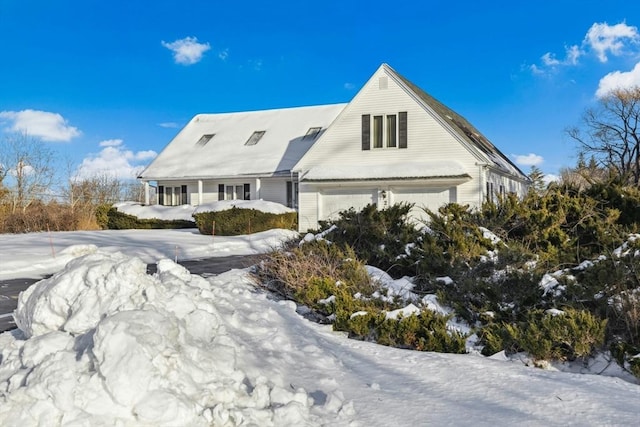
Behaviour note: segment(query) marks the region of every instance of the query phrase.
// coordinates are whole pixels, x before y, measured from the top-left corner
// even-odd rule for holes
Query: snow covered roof
[[[244,112],[196,115],[141,174],[138,178],[151,180],[158,179],[206,178],[236,176],[269,176],[288,173],[344,108],[346,104],[326,105]]]
[[[427,162],[407,164],[406,163],[398,164],[355,165],[338,167],[329,167],[325,166],[312,168],[307,172],[301,176],[301,180],[308,181],[343,180],[368,180],[372,178],[372,170],[375,171],[375,179],[396,179],[400,180],[407,179],[459,178],[471,178],[462,165],[454,161],[444,162]]]

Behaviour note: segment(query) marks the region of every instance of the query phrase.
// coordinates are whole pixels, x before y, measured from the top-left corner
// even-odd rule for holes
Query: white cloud
[[[99,145],[101,147],[111,147],[118,146],[122,145],[123,141],[122,139],[112,139],[108,140],[105,140],[100,142]]]
[[[191,65],[197,63],[202,59],[204,52],[208,51],[211,48],[209,43],[199,43],[196,37],[185,37],[187,38],[180,39],[170,43],[163,41],[161,42],[163,46],[167,48],[173,52],[175,62],[184,65]]]
[[[584,44],[590,46],[595,52],[598,58],[602,62],[607,62],[609,54],[617,56],[622,54],[627,42],[638,42],[640,38],[637,27],[627,25],[624,22],[611,26],[606,23],[594,23],[585,36]]]
[[[355,89],[355,84],[347,82],[348,83],[344,83],[344,89],[349,90],[351,90]]]
[[[0,111],[0,121],[8,121],[12,124],[4,130],[15,132],[23,132],[34,137],[40,138],[44,141],[61,142],[65,142],[69,141],[73,138],[81,135],[81,132],[75,127],[69,126],[66,120],[58,113],[27,109],[20,111]]]
[[[578,65],[579,59],[591,52],[595,55],[600,62],[607,62],[609,55],[617,56],[621,55],[627,51],[632,51],[632,46],[640,43],[640,36],[637,27],[630,26],[623,22],[615,25],[609,25],[606,22],[602,23],[594,23],[589,29],[580,45],[575,45],[565,46],[564,58],[558,58],[553,52],[548,52],[541,56],[539,65],[532,65],[528,67],[533,74],[543,74],[548,71],[552,71],[562,66],[574,66]]]
[[[553,66],[561,64],[561,62],[555,58],[555,55],[549,52],[548,52],[541,57],[543,64],[547,66]]]
[[[219,59],[223,60],[224,61],[228,58],[229,54],[229,49],[225,49],[221,51],[218,54]]]
[[[560,177],[559,175],[551,174],[546,174],[543,176],[543,180],[546,185],[547,185],[553,182],[558,182],[560,181]]]
[[[583,55],[584,53],[580,48],[580,47],[576,45],[571,45],[573,46],[566,47],[566,55],[565,64],[572,65],[577,65],[579,57]]]
[[[628,88],[636,86],[640,86],[640,63],[639,61],[631,71],[625,72],[618,71],[612,72],[604,76],[600,81],[596,92],[596,96],[601,98],[609,93],[613,90],[623,88]]]
[[[543,157],[533,153],[530,153],[526,155],[519,155],[511,154],[517,164],[525,166],[535,166],[540,165],[544,161]]]
[[[104,140],[99,145],[103,148],[99,153],[90,155],[83,160],[81,164],[77,169],[75,175],[75,179],[84,179],[104,175],[120,179],[135,179],[147,165],[139,163],[145,161],[155,158],[158,154],[154,151],[150,150],[135,152],[127,150],[120,139]]]
[[[164,122],[157,124],[161,127],[166,128],[178,128],[179,126],[179,124],[175,122]]]

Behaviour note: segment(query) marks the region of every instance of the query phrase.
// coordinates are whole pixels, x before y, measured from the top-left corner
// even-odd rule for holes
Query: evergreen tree
[[[533,165],[528,175],[532,182],[532,189],[540,193],[546,189],[546,184],[544,180],[545,175],[539,167]]]

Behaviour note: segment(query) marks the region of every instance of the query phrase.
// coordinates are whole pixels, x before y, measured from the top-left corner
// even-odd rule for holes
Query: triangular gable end
[[[333,167],[330,157],[340,156],[343,163],[354,165],[368,164],[378,169],[365,179],[383,178],[380,174],[380,168],[388,168],[397,165],[410,163],[417,167],[421,158],[423,168],[444,170],[442,159],[435,159],[437,164],[431,161],[428,156],[403,158],[400,153],[388,151],[384,157],[362,152],[358,141],[365,123],[355,123],[364,115],[370,115],[371,120],[376,116],[385,116],[391,112],[395,113],[398,127],[406,111],[410,111],[408,120],[417,120],[416,111],[420,116],[430,117],[429,122],[441,129],[434,144],[446,144],[450,153],[449,160],[454,159],[464,151],[463,156],[475,159],[470,163],[479,162],[493,163],[454,129],[432,108],[425,104],[417,91],[420,90],[394,71],[391,67],[383,63],[373,74],[334,121],[328,129],[292,169],[299,173],[301,180],[305,180],[306,174],[311,168],[316,169]],[[450,162],[450,166],[448,176],[453,176],[462,169]],[[459,149],[450,147],[454,141],[459,145]],[[444,141],[446,133],[449,142]],[[441,173],[434,171],[428,173]],[[405,175],[409,172],[404,170]]]
[[[437,120],[471,152],[485,162],[490,162],[492,166],[517,178],[528,181],[528,177],[505,155],[496,147],[478,130],[469,122],[469,121],[430,95],[397,72],[387,64],[382,64],[380,68],[385,68],[386,72],[402,86]]]

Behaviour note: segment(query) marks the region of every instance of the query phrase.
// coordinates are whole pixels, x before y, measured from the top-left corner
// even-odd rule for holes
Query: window
[[[396,147],[397,132],[396,119],[396,115],[387,115],[386,138],[387,143],[387,147]]]
[[[250,184],[218,184],[218,200],[250,200],[251,198]]]
[[[306,139],[315,139],[321,130],[323,128],[319,127],[311,127],[307,132],[303,138],[303,140]]]
[[[494,184],[491,182],[486,182],[486,200],[489,202],[493,202],[494,200]]]
[[[215,134],[204,134],[196,143],[196,145],[203,146],[204,146],[212,139]]]
[[[181,188],[179,187],[174,187],[173,196],[171,203],[173,207],[179,205]]]
[[[188,204],[187,187],[187,185],[182,185],[181,188],[181,200],[180,204],[184,205]]]
[[[164,186],[160,185],[158,187],[158,204],[160,205],[164,205],[164,198],[165,194],[164,191]]]
[[[255,131],[245,143],[246,146],[256,145],[258,142],[264,135],[266,131]]]
[[[371,115],[362,115],[362,150],[370,150],[373,139],[373,148],[397,148],[406,149],[408,144],[407,127],[407,112],[400,112],[396,114],[378,115],[373,116],[373,120],[371,120]]]
[[[249,200],[251,199],[250,184],[243,184],[243,190],[244,200]]]
[[[286,190],[287,206],[291,208],[297,208],[298,190],[298,182],[286,181]]]
[[[383,148],[383,116],[373,116],[373,148]]]

